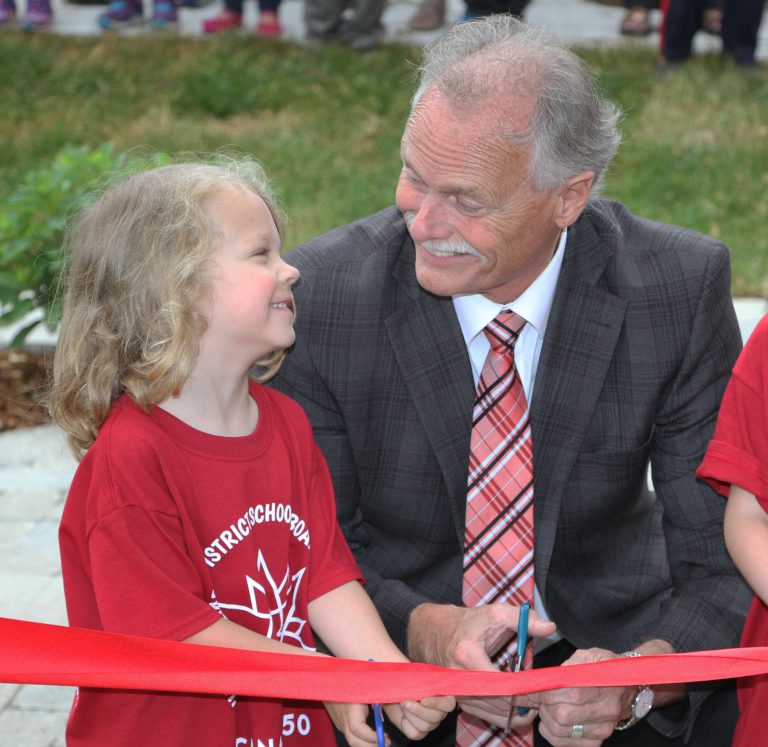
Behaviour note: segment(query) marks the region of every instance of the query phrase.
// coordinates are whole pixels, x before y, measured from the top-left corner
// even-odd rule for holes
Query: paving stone
[[[14,698],[22,686],[15,684],[1,683],[0,686],[0,711],[6,707]]]
[[[64,433],[55,425],[44,425],[35,427],[0,433],[0,467],[8,465],[14,467],[34,465],[42,465],[47,467],[58,466],[69,467],[73,472],[76,465],[73,457],[67,450]]]
[[[6,708],[0,714],[0,744],[4,747],[50,747],[58,740],[62,740],[66,724],[67,714],[58,712],[48,712],[38,711],[33,713]]]
[[[10,707],[19,710],[57,712],[68,714],[71,708],[75,689],[71,687],[65,687],[34,685],[25,685],[20,688]]]
[[[64,491],[58,488],[50,489],[39,488],[34,490],[24,489],[5,489],[5,481],[7,468],[1,468],[4,487],[0,491],[0,521],[37,521],[51,518],[53,512],[57,512],[60,516]]]
[[[13,522],[0,519],[0,568],[5,574],[18,573],[48,577],[60,574],[60,559],[58,545],[58,520],[46,519],[38,522]]]
[[[27,573],[12,573],[0,572],[0,599],[2,599],[2,615],[9,618],[22,619],[63,625],[67,623],[62,580],[59,568],[49,568],[49,576],[34,575]]]

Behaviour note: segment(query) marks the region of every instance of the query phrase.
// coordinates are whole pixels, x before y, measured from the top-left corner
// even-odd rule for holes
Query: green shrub
[[[20,345],[35,326],[44,323],[51,331],[56,329],[60,315],[61,296],[57,292],[60,274],[64,261],[62,247],[65,225],[74,212],[87,201],[98,185],[110,175],[132,171],[165,162],[166,156],[141,157],[137,154],[117,154],[110,143],[95,149],[70,146],[60,151],[50,166],[27,173],[16,188],[5,199],[0,218],[0,323],[6,325],[20,320],[34,310],[42,309],[42,316],[24,326],[11,341],[12,346]]]

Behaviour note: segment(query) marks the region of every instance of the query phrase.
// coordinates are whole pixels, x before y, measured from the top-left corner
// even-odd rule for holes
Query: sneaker
[[[174,3],[167,0],[156,0],[152,17],[150,23],[152,29],[158,31],[171,30],[175,28],[178,22],[178,16],[176,7]]]
[[[20,27],[25,31],[31,31],[48,27],[52,23],[53,17],[51,6],[49,0],[28,0],[26,12],[19,22]]]
[[[0,0],[0,27],[10,25],[16,17],[16,6],[14,0]]]
[[[235,30],[242,26],[242,13],[236,13],[235,11],[224,9],[218,15],[204,21],[203,24],[203,32],[207,34],[211,34],[228,31]]]
[[[98,23],[101,28],[105,30],[118,30],[143,23],[143,12],[140,0],[111,0],[107,9],[104,13],[100,14],[98,18]]]
[[[278,19],[277,13],[273,11],[262,11],[256,29],[256,35],[267,37],[279,37],[282,33],[283,29]]]

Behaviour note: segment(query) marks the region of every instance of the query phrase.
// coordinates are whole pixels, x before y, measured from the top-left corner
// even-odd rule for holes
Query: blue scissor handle
[[[382,708],[380,704],[374,704],[373,708],[378,747],[386,747],[386,743],[383,720]]]
[[[517,659],[516,672],[521,669],[528,638],[528,625],[530,606],[528,602],[521,604],[518,625],[518,638]],[[526,715],[529,709],[525,707],[517,707],[517,711],[518,715],[522,716]]]
[[[378,747],[386,747],[386,742],[383,719],[382,706],[379,704],[373,704],[372,708],[373,708],[375,727],[377,738],[377,743]],[[373,659],[368,659],[369,662],[373,662]]]

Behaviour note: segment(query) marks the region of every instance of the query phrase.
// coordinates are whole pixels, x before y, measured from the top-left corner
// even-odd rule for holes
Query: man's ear
[[[556,210],[555,221],[559,228],[563,229],[573,224],[581,214],[585,207],[594,181],[594,172],[585,171],[569,179],[560,191]]]

